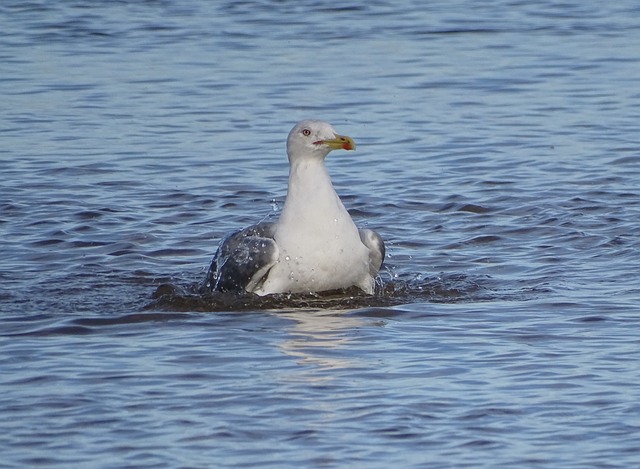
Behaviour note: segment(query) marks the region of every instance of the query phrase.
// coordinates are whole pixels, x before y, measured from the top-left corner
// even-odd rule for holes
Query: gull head
[[[320,120],[305,120],[296,124],[290,132],[287,141],[287,151],[290,162],[302,158],[315,158],[324,159],[333,149],[355,150],[355,143],[351,137],[338,134],[334,128],[328,123]]]

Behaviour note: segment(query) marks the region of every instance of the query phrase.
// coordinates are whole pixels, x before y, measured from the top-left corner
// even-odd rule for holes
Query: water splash
[[[463,274],[442,274],[435,276],[426,276],[422,274],[401,275],[395,274],[393,278],[388,280],[377,279],[375,295],[368,295],[354,287],[348,289],[306,294],[280,294],[261,296],[247,293],[241,294],[235,293],[203,292],[197,284],[180,285],[173,283],[165,283],[158,287],[146,309],[151,310],[190,311],[239,311],[312,308],[323,309],[345,310],[369,307],[390,307],[405,304],[430,302],[437,303],[456,303],[514,299],[534,298],[537,292],[526,290],[505,288],[500,282],[488,276],[478,276]]]

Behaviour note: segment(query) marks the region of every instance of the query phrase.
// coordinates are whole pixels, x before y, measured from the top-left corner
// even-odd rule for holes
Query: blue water
[[[388,2],[348,3],[322,2],[56,2],[8,0],[0,4],[0,235],[0,467],[105,468],[313,467],[414,468],[628,468],[640,465],[640,309],[640,55],[640,8],[636,2]],[[230,231],[278,214],[285,196],[288,167],[284,141],[293,123],[309,117],[327,120],[358,143],[356,153],[332,153],[326,162],[337,190],[358,224],[380,231],[389,249],[380,294],[370,298],[353,292],[305,297],[202,296],[196,293],[220,238]]]

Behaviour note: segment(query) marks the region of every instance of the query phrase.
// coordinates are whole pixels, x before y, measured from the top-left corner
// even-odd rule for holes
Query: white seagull
[[[376,277],[384,261],[385,249],[383,239],[371,229],[358,229],[335,191],[324,163],[325,157],[334,149],[355,150],[355,144],[352,138],[338,134],[330,124],[317,120],[304,120],[295,125],[288,136],[287,150],[290,167],[287,196],[279,220],[275,222],[262,222],[231,234],[221,241],[208,272],[203,288],[210,291],[244,291],[261,295],[281,293],[309,293],[348,288],[354,286],[369,294],[374,294]]]

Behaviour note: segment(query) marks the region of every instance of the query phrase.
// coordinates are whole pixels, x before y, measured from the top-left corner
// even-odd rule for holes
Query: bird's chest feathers
[[[276,240],[280,247],[290,256],[311,256],[320,260],[329,253],[338,254],[346,249],[356,249],[360,243],[358,231],[350,216],[334,190],[324,165],[294,167],[290,177],[288,194],[276,233]]]

